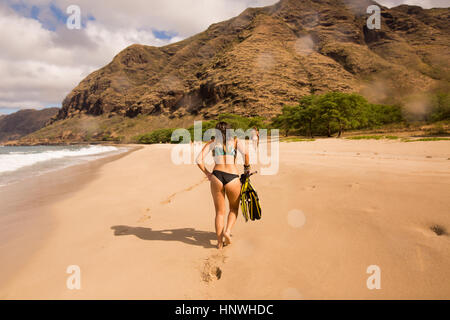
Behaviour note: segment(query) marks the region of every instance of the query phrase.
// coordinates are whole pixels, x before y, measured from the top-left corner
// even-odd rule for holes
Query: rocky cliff
[[[418,92],[429,91],[449,83],[450,39],[450,9],[428,9],[404,5],[390,9],[380,6],[382,10],[381,30],[370,30],[366,27],[367,7],[376,2],[364,0],[283,0],[273,6],[247,9],[237,17],[211,26],[205,31],[183,41],[162,47],[132,45],[121,52],[106,66],[88,76],[64,99],[62,108],[53,121],[66,119],[80,114],[134,117],[141,114],[178,118],[193,116],[207,119],[225,111],[246,115],[274,116],[285,104],[296,102],[303,95],[330,91],[359,92],[379,103],[403,98]]]

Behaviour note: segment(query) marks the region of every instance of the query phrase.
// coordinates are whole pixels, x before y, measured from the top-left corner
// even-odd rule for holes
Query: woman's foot
[[[226,232],[224,234],[224,241],[226,246],[231,245],[231,234]]]
[[[218,239],[217,249],[219,249],[219,250],[223,248],[224,246],[224,244],[223,235],[219,238]]]

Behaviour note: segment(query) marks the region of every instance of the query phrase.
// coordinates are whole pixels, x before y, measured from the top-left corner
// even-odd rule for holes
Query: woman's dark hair
[[[216,127],[216,131],[217,130],[221,133],[222,137],[223,144],[224,148],[226,146],[227,134],[227,130],[230,130],[231,128],[230,124],[226,123],[228,122],[221,122],[217,123]]]

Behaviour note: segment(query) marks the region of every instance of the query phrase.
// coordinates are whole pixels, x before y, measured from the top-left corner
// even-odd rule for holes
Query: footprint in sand
[[[432,224],[432,225],[417,227],[419,228],[415,228],[415,230],[428,237],[443,237],[448,236],[450,235],[446,228],[444,226],[437,224]]]
[[[169,195],[168,199],[165,199],[167,200],[161,202],[161,204],[165,204],[163,205],[168,204],[169,204],[174,196],[176,195],[174,194],[170,196]]]
[[[315,191],[317,188],[317,186],[315,185],[311,186],[309,186],[302,188],[306,191]]]
[[[440,225],[436,224],[430,227],[430,229],[435,235],[439,236],[443,236],[448,235],[446,228]]]
[[[375,206],[370,206],[372,207],[365,208],[364,211],[369,212],[367,213],[372,213],[376,212],[379,208]]]
[[[350,188],[355,190],[359,190],[360,188],[360,184],[358,183],[351,183],[347,186]]]
[[[149,215],[145,215],[143,216],[136,222],[141,223],[142,223],[150,219],[152,217]]]
[[[222,276],[222,268],[221,268],[225,262],[226,258],[223,254],[219,253],[220,254],[215,254],[207,258],[204,263],[202,267],[201,274],[201,278],[203,282],[210,283],[216,280],[220,280]]]
[[[146,210],[145,208],[145,212],[148,214],[144,214],[137,222],[140,223],[144,222],[150,219],[151,217],[148,213],[150,212],[150,210],[148,207]]]
[[[201,181],[195,184],[190,186],[187,188],[183,190],[172,194],[165,200],[160,203],[164,205],[171,203],[174,197],[183,192],[188,192],[192,190],[196,187],[200,185],[207,180],[203,179]]]

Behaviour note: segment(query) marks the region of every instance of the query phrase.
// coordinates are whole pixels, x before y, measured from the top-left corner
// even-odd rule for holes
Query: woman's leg
[[[235,179],[229,183],[225,186],[225,190],[229,203],[230,211],[228,217],[227,226],[224,233],[225,242],[227,245],[231,243],[231,232],[234,225],[237,219],[239,208],[240,196],[241,184],[239,179]]]
[[[223,235],[225,219],[225,192],[222,183],[214,175],[211,180],[211,191],[214,202],[216,214],[215,221],[215,226],[218,243],[217,247],[220,249],[223,247]]]

